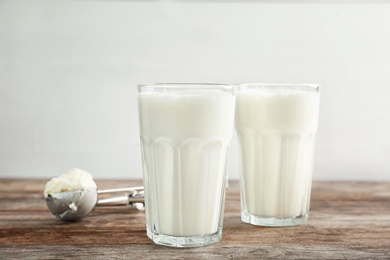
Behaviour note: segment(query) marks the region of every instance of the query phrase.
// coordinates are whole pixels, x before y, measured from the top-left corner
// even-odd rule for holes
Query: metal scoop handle
[[[120,188],[114,189],[98,190],[97,192],[99,197],[105,197],[103,198],[98,198],[96,206],[126,206],[130,205],[139,210],[144,210],[144,189],[143,185],[138,187]],[[110,197],[106,197],[106,195],[111,195],[114,194],[122,194],[122,195]]]

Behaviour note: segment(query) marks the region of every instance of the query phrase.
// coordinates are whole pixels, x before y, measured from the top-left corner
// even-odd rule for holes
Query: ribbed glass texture
[[[319,88],[315,85],[273,85],[251,84],[240,86],[237,96],[236,119],[236,127],[239,145],[240,176],[241,194],[241,218],[244,222],[256,225],[275,226],[283,226],[298,225],[307,220],[309,211],[316,131],[318,122],[319,102]]]
[[[196,84],[156,84],[140,87],[138,96],[140,123],[140,128],[145,194],[147,234],[155,243],[175,247],[188,247],[203,246],[220,241],[222,234],[223,215],[225,192],[227,155],[233,132],[235,105],[235,91],[232,86],[222,85]]]

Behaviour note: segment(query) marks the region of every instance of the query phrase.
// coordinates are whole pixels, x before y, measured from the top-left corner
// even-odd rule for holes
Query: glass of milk
[[[236,90],[234,86],[219,84],[152,84],[138,86],[138,96],[139,118],[146,208],[147,236],[157,244],[176,247],[193,247],[206,245],[220,241],[222,234],[223,215],[225,194],[227,156],[234,129],[235,95]]]
[[[319,85],[311,84],[287,84],[283,85],[275,84],[239,84],[237,95],[235,125],[238,138],[240,170],[241,218],[243,222],[255,225],[272,226],[288,226],[299,225],[307,220],[310,202],[313,163],[315,140],[318,122],[319,106]]]

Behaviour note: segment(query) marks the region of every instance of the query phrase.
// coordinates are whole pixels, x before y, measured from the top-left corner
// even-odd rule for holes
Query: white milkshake
[[[141,140],[142,148],[147,226],[148,235],[154,242],[171,246],[198,246],[220,241],[221,237],[226,177],[226,159],[234,125],[235,98],[233,88],[225,86],[191,85],[158,85],[156,86],[141,86],[138,96]]]
[[[309,208],[315,136],[317,130],[319,107],[318,85],[287,85],[283,86],[273,85],[241,85],[237,95],[236,120],[236,130],[238,135],[240,159],[241,203],[241,216],[243,221],[251,224],[260,225],[283,226],[300,224],[307,219]]]

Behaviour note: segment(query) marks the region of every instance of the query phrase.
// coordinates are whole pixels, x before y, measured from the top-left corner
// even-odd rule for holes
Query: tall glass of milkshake
[[[309,211],[315,139],[318,124],[319,106],[319,85],[311,84],[241,84],[238,89],[237,96],[235,125],[237,133],[239,145],[240,179],[241,205],[241,221],[254,225],[275,226],[288,226],[299,225],[307,220]]]
[[[176,247],[190,247],[203,246],[220,241],[222,234],[223,215],[225,195],[225,187],[227,175],[226,170],[228,151],[234,129],[235,97],[235,88],[229,85],[217,84],[151,84],[138,86],[138,95],[139,117],[145,196],[147,234],[149,238],[157,244]]]

